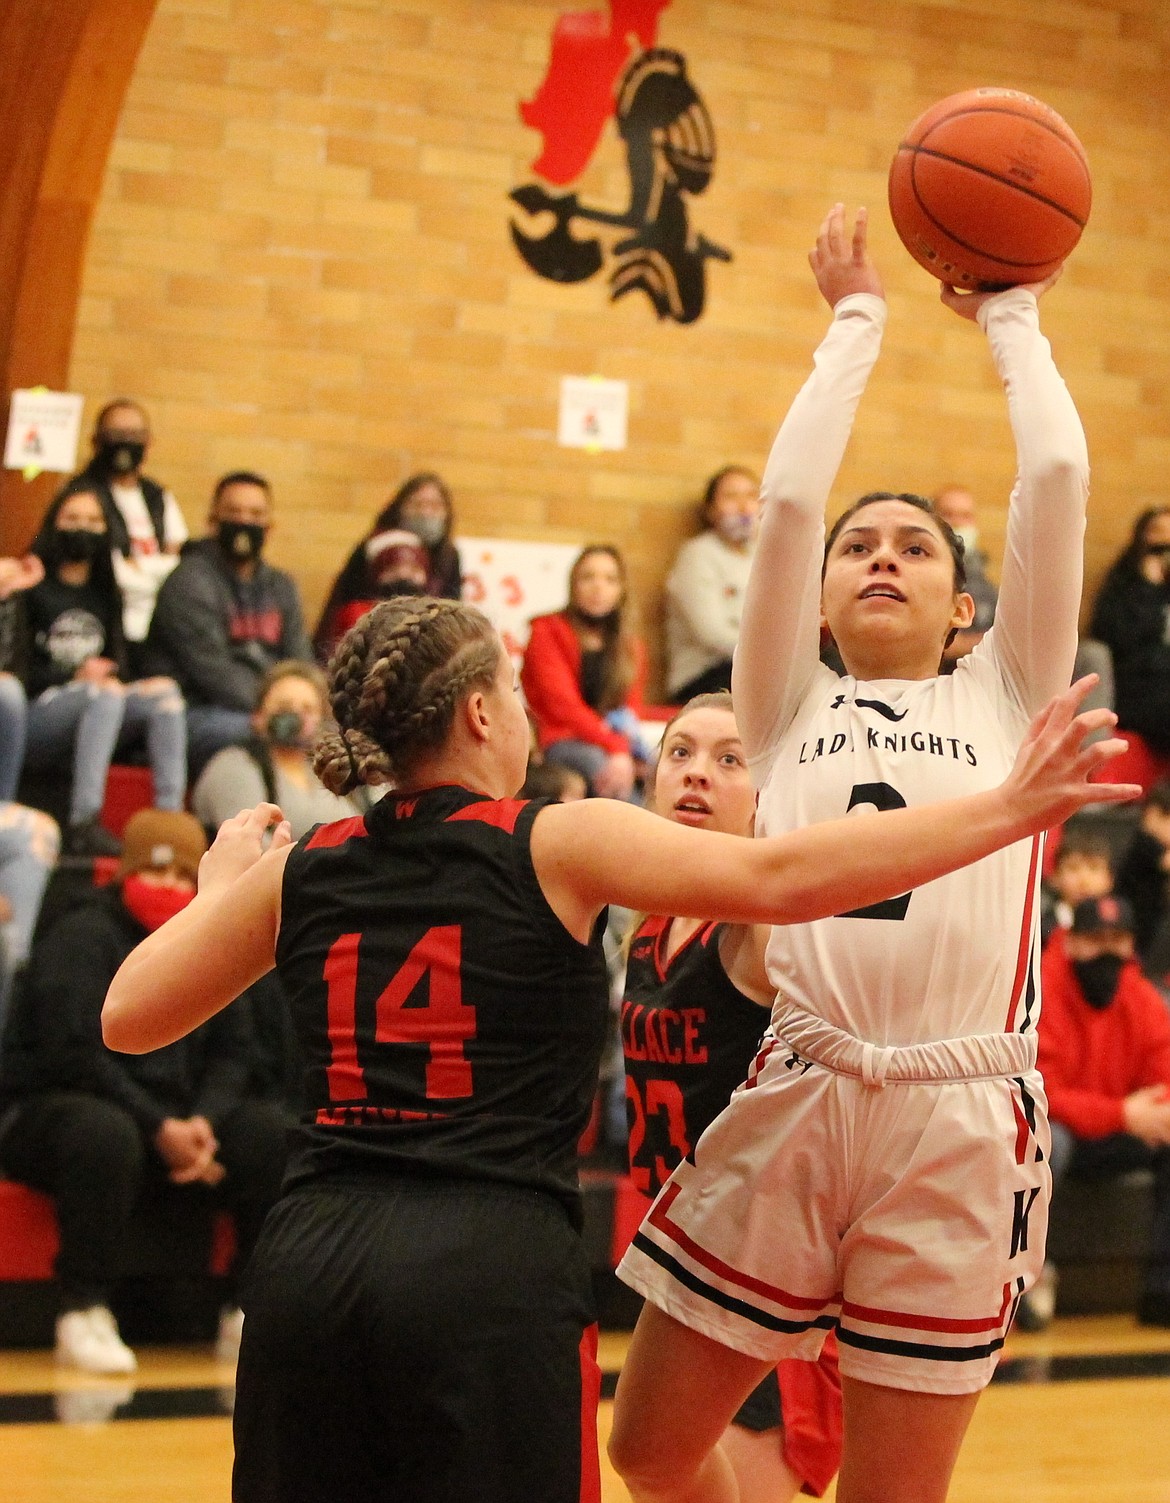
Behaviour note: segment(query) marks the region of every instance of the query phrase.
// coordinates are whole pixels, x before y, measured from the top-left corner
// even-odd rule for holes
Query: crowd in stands
[[[165,1193],[207,1197],[233,1208],[242,1261],[281,1182],[284,1128],[295,1115],[299,1061],[278,985],[270,978],[184,1043],[142,1058],[111,1054],[102,1044],[98,1017],[108,980],[137,942],[190,900],[204,840],[237,811],[266,799],[282,806],[295,837],[364,808],[324,789],[308,754],[329,710],[323,666],[344,634],[377,600],[404,593],[459,597],[461,580],[451,493],[436,473],[416,473],[399,488],[341,567],[310,639],[296,579],[266,561],[274,494],[262,474],[235,470],[214,486],[205,535],[191,540],[174,495],[144,471],[152,434],[139,404],[120,398],[97,414],[89,463],[54,498],[25,557],[0,562],[0,1171],[52,1196],[60,1225],[58,1355],[88,1371],[131,1372],[136,1364],[109,1311],[126,1223],[136,1203]],[[1170,1324],[1170,1016],[1163,998],[1170,971],[1170,782],[1163,782],[1131,822],[1083,820],[1065,831],[1046,887],[1042,1053],[1049,1076],[1056,1176],[1092,1176],[1143,1163],[1157,1179],[1154,1243],[1142,1311]],[[520,677],[534,735],[526,797],[638,799],[655,757],[646,724],[648,664],[620,551],[599,543],[584,548],[571,568],[564,608],[534,619]],[[665,584],[665,692],[673,704],[728,686],[759,514],[758,478],[734,464],[713,474],[702,493],[698,533],[681,547]],[[1102,588],[1079,668],[1098,671],[1126,729],[1138,732],[1156,756],[1170,749],[1170,508],[1145,512]],[[963,541],[976,619],[947,649],[951,661],[973,650],[995,619],[996,597],[970,491],[948,485],[935,504]],[[119,840],[101,821],[111,763],[131,759],[150,769],[153,807],[133,815]],[[60,853],[113,879],[37,915]],[[1029,1300],[1023,1318],[1041,1325],[1051,1314],[1056,1281],[1051,1276]],[[229,1305],[220,1332],[224,1351],[238,1341],[239,1311]]]

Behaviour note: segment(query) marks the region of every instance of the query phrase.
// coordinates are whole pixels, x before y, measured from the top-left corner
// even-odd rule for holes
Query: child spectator
[[[85,468],[66,485],[64,494],[80,489],[98,495],[105,514],[115,576],[122,593],[124,633],[134,673],[142,672],[141,655],[160,586],[177,564],[180,547],[189,538],[186,522],[173,494],[157,481],[144,475],[142,469],[151,441],[148,415],[136,401],[120,398],[109,403],[98,413],[91,441],[93,453]]]
[[[169,1194],[214,1194],[234,1212],[239,1246],[236,1269],[243,1267],[280,1185],[285,1156],[283,1113],[273,1104],[246,1098],[251,1065],[246,1013],[229,1009],[185,1040],[144,1056],[113,1053],[102,1042],[100,1016],[105,994],[118,967],[139,942],[190,903],[206,841],[196,818],[181,812],[141,811],[128,821],[117,882],[48,928],[35,947],[14,1026],[9,1033],[0,1088],[0,1165],[9,1175],[54,1197],[59,1222],[57,1356],[61,1363],[90,1372],[124,1373],[136,1370],[136,1357],[122,1341],[109,1305],[131,1212],[139,1200]],[[240,1315],[233,1306],[220,1321],[224,1352],[238,1341]]]
[[[1102,897],[1113,891],[1114,881],[1112,848],[1105,835],[1090,825],[1073,820],[1065,826],[1051,873],[1042,890],[1041,928],[1043,944],[1047,943],[1055,928],[1069,928],[1077,904],[1089,898]]]
[[[704,530],[681,547],[666,583],[666,614],[667,688],[671,702],[682,703],[699,694],[730,688],[732,654],[738,637],[743,598],[754,550],[759,510],[759,478],[738,466],[726,466],[707,481],[699,516]]]
[[[584,548],[573,564],[569,580],[569,602],[562,611],[534,619],[520,677],[545,761],[565,764],[582,773],[594,794],[626,799],[633,797],[638,764],[648,757],[637,735],[637,719],[642,714],[647,655],[642,640],[630,630],[625,564],[619,551],[608,544]]]
[[[263,675],[276,663],[288,659],[310,660],[312,653],[305,635],[299,589],[291,575],[264,562],[263,552],[272,524],[272,491],[264,476],[239,470],[223,477],[215,487],[209,518],[210,535],[185,547],[179,565],[160,590],[147,647],[152,666],[176,678],[188,702],[189,756],[194,777],[221,747],[243,743],[252,734],[252,715]]]
[[[1045,1080],[1052,1134],[1051,1163],[1054,1197],[1064,1176],[1093,1177],[1115,1175],[1137,1167],[1151,1167],[1156,1178],[1150,1254],[1137,1316],[1143,1324],[1170,1326],[1170,1013],[1155,987],[1142,974],[1134,959],[1134,918],[1126,900],[1109,896],[1086,899],[1076,906],[1070,930],[1055,937],[1042,959],[1043,1008],[1039,1025],[1039,1067]],[[1022,1303],[1024,1328],[1037,1329],[1052,1317],[1056,1282],[1050,1273]]]
[[[310,753],[328,711],[325,677],[315,665],[290,661],[276,664],[263,679],[252,721],[252,736],[241,745],[224,748],[209,761],[194,786],[190,807],[206,828],[213,831],[242,810],[266,801],[279,805],[289,823],[294,839],[300,839],[316,824],[338,820],[356,814],[356,805],[327,791],[313,772]]]
[[[371,592],[368,597],[351,600],[337,607],[330,617],[333,635],[323,635],[324,623],[318,630],[318,639],[315,646],[324,662],[331,657],[337,642],[359,619],[379,601],[399,595],[427,593],[429,578],[429,557],[427,549],[415,533],[404,529],[393,529],[373,535],[363,547]]]
[[[155,806],[169,810],[181,809],[186,789],[186,733],[183,701],[173,680],[162,676],[132,682],[123,627],[122,598],[113,573],[106,519],[100,499],[93,491],[72,490],[51,505],[36,546],[46,572],[43,579],[19,597],[23,641],[24,685],[29,701],[25,759],[28,767],[41,768],[72,764],[69,821],[63,845],[67,854],[85,856],[117,853],[119,843],[98,823],[110,764],[118,750],[144,739],[153,776]]]
[[[1137,951],[1148,968],[1156,950],[1165,951],[1165,935],[1161,933],[1166,913],[1167,873],[1170,868],[1170,780],[1162,780],[1147,793],[1141,814],[1140,824],[1121,863],[1116,883],[1118,894],[1126,897],[1133,909]]]
[[[452,540],[454,514],[451,493],[442,479],[434,472],[420,472],[408,478],[378,515],[367,539],[372,541],[378,534],[401,529],[412,532],[427,550],[426,593],[435,597],[459,599],[461,591],[461,561]],[[350,602],[377,598],[376,581],[372,574],[365,542],[357,544],[333,585],[313,638],[318,659],[326,660],[342,634],[336,614]]]

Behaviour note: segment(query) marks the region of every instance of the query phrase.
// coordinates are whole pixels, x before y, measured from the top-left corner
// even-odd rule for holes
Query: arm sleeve
[[[738,630],[728,613],[724,592],[724,582],[708,553],[689,545],[684,545],[677,557],[666,586],[671,603],[685,623],[694,641],[707,650],[730,658],[736,646]]]
[[[236,660],[232,654],[222,604],[212,583],[199,570],[180,564],[161,589],[153,624],[154,635],[174,668],[184,692],[192,688],[204,702],[239,710],[251,711],[255,702],[256,677],[252,670]]]
[[[628,739],[610,729],[603,718],[588,705],[583,698],[574,665],[557,640],[549,618],[534,621],[521,673],[522,682],[529,708],[539,725],[555,727],[565,737],[598,745],[610,754],[628,751]]]
[[[1050,346],[1040,331],[1037,301],[1032,292],[1016,287],[988,301],[978,314],[1006,393],[1017,453],[1017,474],[1012,494],[996,618],[981,650],[991,653],[1018,703],[1030,716],[1070,683],[1075,656],[1082,585],[1084,532],[1089,475],[1084,433],[1073,401],[1053,362]]]
[[[790,722],[818,664],[821,572],[824,548],[824,509],[844,453],[858,404],[878,354],[886,317],[885,301],[871,294],[854,294],[835,306],[833,323],[814,356],[814,370],[795,399],[772,446],[763,477],[760,532],[745,597],[739,640],[733,662],[733,694],[745,751],[753,762],[767,751]]]

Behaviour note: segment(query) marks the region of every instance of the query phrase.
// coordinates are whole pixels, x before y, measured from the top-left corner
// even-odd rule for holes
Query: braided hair
[[[405,596],[386,601],[373,608],[341,639],[328,667],[330,705],[338,729],[318,738],[313,767],[323,785],[343,797],[360,786],[402,781],[418,758],[444,744],[453,724],[457,707],[473,689],[491,689],[498,671],[501,651],[498,635],[485,616],[474,608],[457,601]]]

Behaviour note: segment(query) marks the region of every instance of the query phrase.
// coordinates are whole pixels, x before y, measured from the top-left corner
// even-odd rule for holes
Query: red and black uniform
[[[235,1498],[244,1501],[402,1498],[434,1503],[531,1498],[567,1503],[599,1497],[595,1418],[598,1384],[589,1271],[581,1244],[575,1145],[589,1117],[605,1035],[607,985],[600,924],[588,946],[574,940],[548,905],[533,870],[529,837],[542,802],[493,801],[457,786],[381,800],[368,815],[317,828],[291,852],[285,872],[276,960],[306,1061],[305,1104],[283,1197],[266,1224],[243,1303],[247,1318],[237,1386]]]
[[[645,918],[630,943],[621,1024],[625,1060],[630,1173],[636,1188],[653,1197],[745,1079],[768,1021],[768,1011],[738,990],[727,976],[718,949],[723,925],[705,924],[667,958],[671,918]],[[786,1359],[749,1397],[732,1422],[756,1432],[783,1427],[783,1455],[807,1494],[822,1496],[839,1467],[841,1446],[841,1399],[835,1340],[828,1338],[817,1363]]]

